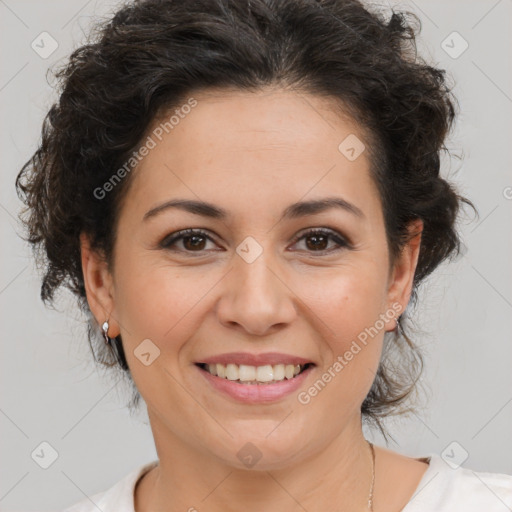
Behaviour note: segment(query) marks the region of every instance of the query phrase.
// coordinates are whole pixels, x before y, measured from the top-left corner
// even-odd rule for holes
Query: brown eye
[[[160,247],[174,251],[191,252],[201,252],[205,250],[205,246],[209,240],[213,243],[213,239],[204,232],[205,231],[194,229],[190,229],[186,230],[171,234],[165,237],[160,244]],[[182,241],[182,248],[176,247],[178,242]]]
[[[297,238],[295,243],[304,240],[307,252],[332,252],[344,248],[349,248],[350,244],[335,232],[323,229],[314,229],[316,230],[311,230],[303,234]],[[334,241],[335,247],[329,249],[329,241]]]
[[[182,237],[184,246],[187,250],[204,249],[205,242],[205,238],[201,235],[192,235],[188,236]]]
[[[306,244],[307,247],[312,250],[323,250],[327,249],[329,238],[327,235],[321,234],[312,234],[305,237],[307,241]]]

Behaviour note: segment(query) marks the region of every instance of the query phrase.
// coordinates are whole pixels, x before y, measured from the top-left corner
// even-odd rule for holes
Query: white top
[[[453,470],[439,455],[434,453],[424,457],[429,464],[429,468],[425,472],[408,504],[400,512],[510,512],[512,508],[512,475],[496,473],[478,472],[462,467]],[[159,461],[152,461],[141,466],[128,474],[109,489],[91,496],[67,508],[62,512],[96,512],[100,510],[104,512],[135,512],[134,505],[134,491],[136,483],[144,474],[157,465]]]

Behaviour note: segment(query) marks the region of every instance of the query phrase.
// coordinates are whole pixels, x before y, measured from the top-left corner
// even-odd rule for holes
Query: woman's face
[[[360,432],[360,406],[371,387],[380,358],[384,333],[395,328],[395,320],[408,302],[419,244],[410,242],[391,274],[381,203],[369,171],[368,149],[362,149],[363,136],[357,125],[336,115],[332,103],[315,96],[275,90],[258,93],[220,91],[197,94],[195,107],[183,109],[170,128],[148,133],[156,143],[133,172],[133,182],[121,207],[112,275],[84,246],[83,257],[89,303],[100,325],[109,316],[111,337],[120,333],[133,379],[146,402],[157,449],[173,445],[200,451],[203,456],[241,468],[258,459],[258,468],[278,468],[307,457],[336,442],[342,433],[350,436]],[[275,384],[246,384],[209,374],[200,363],[222,363],[230,378],[285,379]],[[176,200],[209,204],[203,207],[157,207]],[[306,371],[291,379],[286,365],[310,363]],[[173,234],[188,228],[201,233],[171,240]],[[330,207],[306,204],[331,199]]]

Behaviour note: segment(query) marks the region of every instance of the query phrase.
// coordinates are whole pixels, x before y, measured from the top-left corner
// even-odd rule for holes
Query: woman
[[[44,121],[42,145],[18,175],[17,187],[28,208],[28,240],[45,253],[42,298],[49,303],[61,284],[73,291],[84,311],[92,313],[91,346],[99,364],[120,368],[135,389],[132,405],[144,398],[159,458],[130,473],[110,489],[66,509],[70,512],[101,510],[105,512],[268,510],[411,512],[496,511],[512,506],[512,476],[451,468],[438,454],[415,459],[369,443],[362,433],[363,420],[381,427],[380,418],[403,411],[421,371],[421,357],[405,331],[406,309],[423,279],[461,247],[455,224],[461,203],[473,205],[439,175],[440,153],[456,112],[442,72],[414,58],[414,32],[403,13],[392,13],[389,20],[355,0],[321,1],[209,0],[186,2],[147,0],[125,5],[101,28],[97,41],[77,49],[61,73],[62,93]]]

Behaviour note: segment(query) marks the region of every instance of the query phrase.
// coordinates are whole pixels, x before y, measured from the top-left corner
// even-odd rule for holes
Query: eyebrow
[[[341,209],[346,211],[361,219],[365,218],[364,212],[353,204],[340,197],[327,197],[320,199],[293,203],[284,210],[280,220],[289,220],[317,214],[333,208]],[[222,220],[226,220],[229,216],[228,212],[224,209],[207,202],[187,199],[173,199],[158,205],[146,212],[142,220],[145,221],[168,209],[175,208],[197,215]]]

